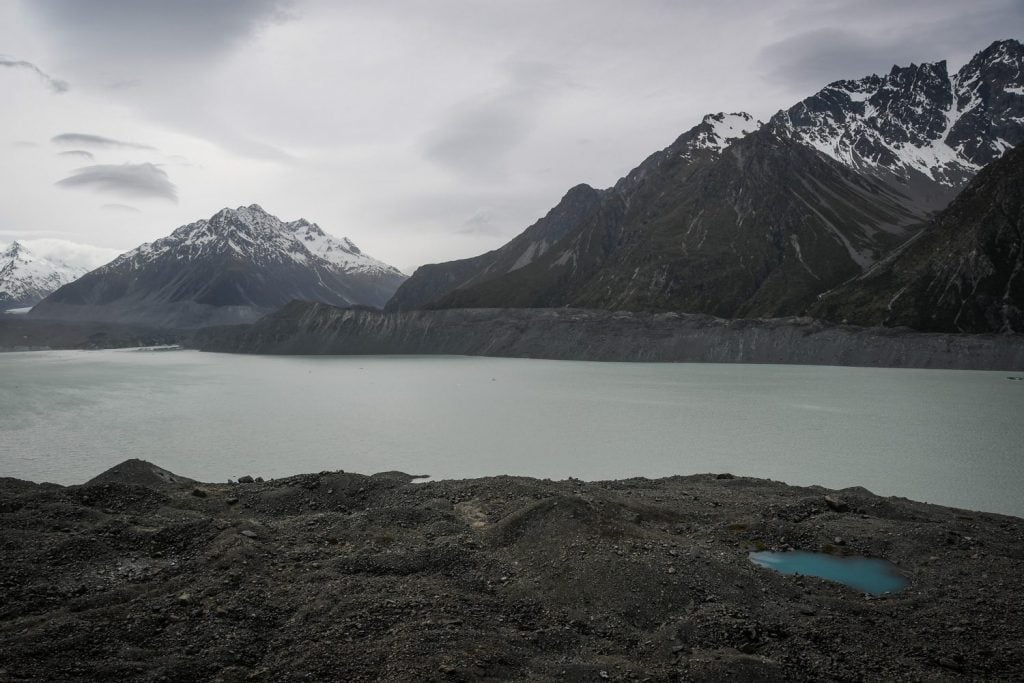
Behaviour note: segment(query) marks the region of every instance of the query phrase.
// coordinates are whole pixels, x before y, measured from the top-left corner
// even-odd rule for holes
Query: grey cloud
[[[92,153],[84,150],[71,150],[69,151],[59,152],[57,156],[68,157],[72,157],[84,159],[92,162],[95,158]]]
[[[771,81],[810,93],[835,80],[859,78],[874,73],[887,73],[893,65],[938,61],[946,59],[954,69],[999,37],[1016,37],[1024,31],[1024,4],[1016,0],[979,0],[970,4],[957,0],[907,0],[898,4],[887,0],[863,0],[857,4],[856,13],[852,18],[849,2],[818,2],[811,9],[801,8],[802,15],[794,14],[780,20],[797,23],[810,21],[818,27],[808,28],[769,45],[761,50],[758,59],[764,74]],[[1003,27],[1005,36],[993,35],[995,27]]]
[[[55,78],[51,76],[34,64],[28,61],[20,60],[5,56],[0,56],[0,66],[12,68],[20,68],[27,69],[35,73],[46,82],[52,91],[59,94],[66,92],[70,89],[70,85],[66,81]]]
[[[154,147],[138,143],[118,140],[97,135],[76,133],[64,133],[51,138],[52,142],[59,145],[76,146],[85,146],[103,148],[120,148],[142,150],[155,150]]]
[[[122,204],[111,203],[102,205],[101,209],[112,212],[131,213],[141,213],[141,210],[133,206]]]
[[[292,0],[41,0],[23,2],[29,21],[50,38],[55,49],[69,67],[71,75],[85,87],[99,85],[107,96],[127,103],[149,118],[204,138],[233,153],[257,159],[283,162],[292,160],[291,154],[248,133],[246,127],[230,116],[223,117],[215,102],[217,96],[203,97],[206,78],[224,58],[241,53],[269,27],[292,20]]]
[[[478,210],[462,223],[461,228],[456,230],[456,234],[499,236],[505,234],[506,230],[497,224],[493,212],[488,210]]]
[[[254,159],[284,163],[294,161],[294,157],[287,151],[240,134],[228,126],[218,124],[208,119],[194,124],[196,131],[222,148],[236,154]]]
[[[20,148],[35,148],[39,147],[38,143],[30,141],[21,140],[11,143],[13,147]]]
[[[287,20],[290,0],[125,0],[33,0],[25,5],[52,30],[58,33],[65,47],[92,60],[108,61],[108,65],[126,66],[125,61],[134,59],[202,62],[214,54],[226,51],[270,22]]]
[[[822,28],[795,35],[766,47],[761,52],[761,59],[766,68],[769,79],[805,89],[809,95],[826,84],[837,80],[855,78],[888,70],[894,60],[891,51],[880,50],[876,39],[837,28]]]
[[[107,83],[107,87],[113,90],[121,90],[125,89],[136,88],[142,85],[142,81],[139,79],[120,79],[122,80],[117,80]]]
[[[574,86],[554,65],[537,62],[517,62],[507,65],[507,82],[499,89],[463,106],[427,136],[424,148],[428,159],[460,174],[478,179],[500,180],[505,176],[507,156],[529,133],[543,112],[543,106],[558,90]]]
[[[165,199],[177,203],[176,186],[170,181],[165,171],[150,163],[137,164],[107,165],[95,165],[77,169],[72,175],[57,182],[56,185],[66,188],[82,188],[129,197]]]
[[[178,154],[173,154],[165,157],[166,163],[180,166],[193,167],[198,166],[186,157]]]
[[[0,237],[6,237],[18,240],[54,237],[75,237],[79,235],[75,232],[71,231],[53,230],[0,230]]]
[[[531,126],[532,118],[529,112],[512,107],[504,108],[496,104],[482,106],[455,116],[442,127],[434,132],[426,148],[426,156],[434,162],[466,175],[481,178],[502,176],[506,154],[527,134]]]
[[[407,201],[385,205],[379,202],[368,208],[387,222],[398,224],[408,224],[415,221],[441,233],[466,238],[511,238],[535,221],[559,200],[561,188],[539,187],[526,188],[489,185],[460,184],[457,189],[417,193],[410,190]]]

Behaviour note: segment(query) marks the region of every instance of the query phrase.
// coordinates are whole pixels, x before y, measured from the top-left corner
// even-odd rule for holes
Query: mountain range
[[[282,221],[256,205],[226,209],[126,253],[54,291],[33,309],[31,317],[188,327],[250,322],[296,299],[344,307],[363,305],[391,310],[471,308],[571,308],[702,314],[725,318],[817,317],[833,322],[909,327],[942,332],[1024,332],[1019,189],[1024,176],[1019,154],[1006,154],[1024,141],[1024,45],[1015,40],[996,41],[952,74],[944,61],[892,68],[888,74],[835,82],[763,122],[743,112],[710,114],[664,149],[654,153],[609,189],[576,185],[546,215],[502,247],[473,258],[422,266],[410,278],[305,220]],[[28,302],[79,273],[45,277],[39,272],[17,302]]]
[[[501,248],[473,258],[421,267],[398,289],[387,308],[568,307],[701,313],[727,318],[802,315],[811,312],[841,319],[844,296],[828,294],[887,263],[905,263],[896,257],[934,231],[934,213],[948,205],[982,169],[1024,140],[1024,46],[1014,39],[995,42],[952,74],[944,61],[894,68],[886,75],[834,82],[762,124],[745,113],[709,115],[663,150],[652,155],[609,189],[576,186],[545,216]],[[852,319],[957,331],[964,317],[925,324],[910,317],[856,316]],[[1013,316],[997,320],[989,314],[987,325],[969,325],[972,331],[1017,329]],[[969,240],[943,242],[948,249],[965,248]],[[967,220],[962,213],[946,214],[943,222]]]
[[[33,318],[119,322],[183,328],[252,321],[296,298],[348,307],[354,305],[383,306],[406,276],[396,269],[367,255],[346,238],[334,238],[304,219],[284,222],[254,204],[247,207],[225,208],[211,217],[179,227],[166,237],[140,246],[53,292],[30,311]]]

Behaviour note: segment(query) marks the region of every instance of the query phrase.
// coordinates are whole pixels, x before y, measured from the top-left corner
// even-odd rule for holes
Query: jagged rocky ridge
[[[347,306],[356,304],[382,306],[406,277],[396,269],[366,255],[346,238],[335,239],[304,219],[285,223],[256,205],[219,211],[215,216],[180,227],[169,236],[138,247],[51,294],[30,313],[37,318],[124,322],[179,328],[252,321],[296,298]]]
[[[861,325],[908,326],[920,330],[978,332],[1024,332],[1024,148],[1023,144],[982,170],[964,191],[917,234],[888,257],[849,282],[823,295],[811,310],[818,317]]]
[[[751,317],[802,314],[820,295],[866,270],[918,232],[930,213],[944,206],[981,167],[1024,139],[1024,47],[1015,39],[994,43],[951,76],[942,62],[893,69],[888,75],[834,83],[762,125],[742,114],[710,116],[607,190],[579,186],[570,191],[555,209],[504,247],[476,258],[422,267],[397,291],[388,309],[479,307],[580,307],[635,310],[672,310],[728,317]]]
[[[725,320],[702,315],[637,313],[573,309],[464,309],[388,312],[342,309],[331,306],[297,301],[251,325],[208,328],[198,331],[189,343],[203,351],[270,354],[457,354],[573,360],[773,363],[1004,370],[1024,370],[1024,338],[1001,335],[958,335],[827,325],[809,319]]]
[[[945,187],[960,188],[980,169],[1020,142],[1024,111],[1024,82],[1020,67],[1024,64],[1024,47],[1016,40],[998,41],[979,53],[955,74],[948,73],[945,61],[902,67],[894,66],[887,76],[871,76],[855,81],[838,81],[773,118],[773,123],[790,130],[793,138],[850,167],[884,177],[891,175],[909,184],[922,176]]]

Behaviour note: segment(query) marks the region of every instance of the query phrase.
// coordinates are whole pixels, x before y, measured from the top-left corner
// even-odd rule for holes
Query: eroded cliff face
[[[1024,338],[1012,335],[967,335],[929,334],[891,329],[830,326],[808,319],[725,320],[698,315],[633,313],[570,309],[468,309],[383,313],[374,311],[343,309],[316,303],[296,302],[252,325],[199,330],[191,344],[205,351],[278,354],[424,354],[469,355],[603,361],[732,362],[1006,370],[1024,370]]]

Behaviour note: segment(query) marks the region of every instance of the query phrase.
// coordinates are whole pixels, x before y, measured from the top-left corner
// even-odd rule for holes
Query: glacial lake
[[[191,351],[108,350],[0,353],[0,475],[65,484],[81,483],[126,458],[143,458],[179,474],[211,482],[246,475],[269,477],[336,469],[366,473],[395,470],[447,479],[509,474],[558,479],[576,477],[589,480],[720,472],[838,488],[860,485],[882,495],[896,495],[938,504],[1024,516],[1024,382],[1006,380],[1020,373],[766,365],[609,363],[458,357],[280,357],[209,354]]]
[[[749,558],[754,564],[783,574],[812,576],[844,584],[860,591],[874,595],[897,592],[904,589],[909,583],[896,566],[883,559],[864,557],[847,557],[830,555],[826,553],[806,552],[751,552]]]

